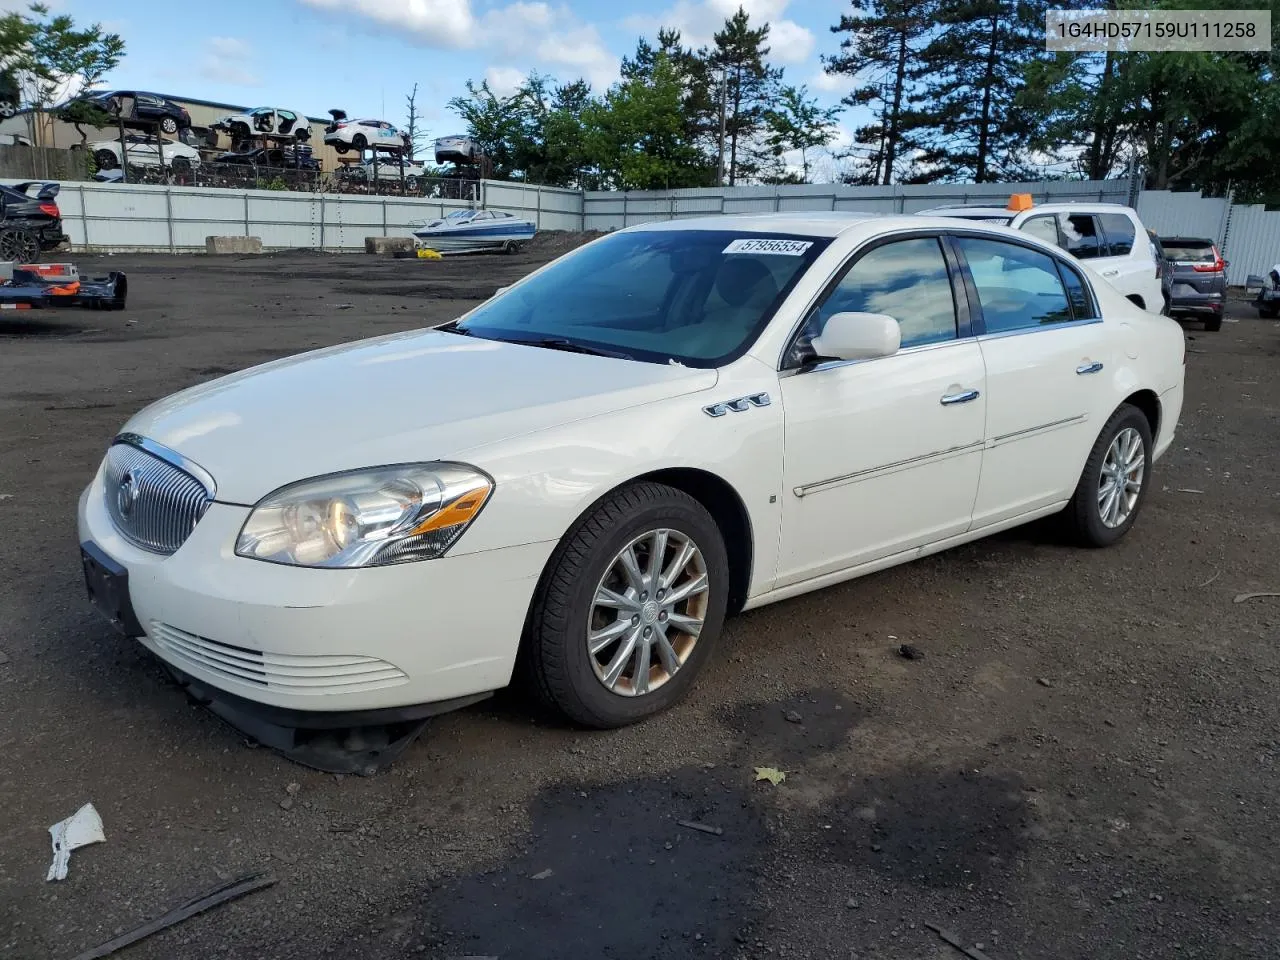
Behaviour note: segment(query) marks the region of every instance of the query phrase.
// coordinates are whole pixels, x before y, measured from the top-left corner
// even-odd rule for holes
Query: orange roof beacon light
[[[1033,204],[1032,194],[1028,193],[1011,194],[1007,209],[1011,211],[1018,212],[1031,209]]]

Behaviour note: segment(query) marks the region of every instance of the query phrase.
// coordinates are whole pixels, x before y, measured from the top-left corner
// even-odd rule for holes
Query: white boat
[[[532,221],[494,210],[456,210],[443,218],[426,222],[412,231],[420,246],[443,252],[455,252],[490,249],[500,249],[506,252],[513,252],[536,234],[536,226]]]

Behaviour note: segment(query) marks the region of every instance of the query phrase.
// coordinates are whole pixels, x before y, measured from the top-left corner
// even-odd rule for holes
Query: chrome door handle
[[[1076,373],[1079,375],[1093,374],[1101,371],[1105,365],[1101,362],[1094,362],[1081,365],[1076,368]]]
[[[953,394],[943,395],[940,399],[941,405],[950,405],[970,402],[978,398],[980,394],[978,390],[970,390]]]
[[[1103,271],[1102,275],[1106,277],[1117,276],[1120,270],[1110,270],[1108,271]]]

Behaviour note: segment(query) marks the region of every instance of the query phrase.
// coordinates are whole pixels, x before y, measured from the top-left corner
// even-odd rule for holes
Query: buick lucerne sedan
[[[726,615],[828,586],[1056,513],[1081,545],[1108,546],[1126,535],[1140,514],[1155,462],[1170,446],[1183,402],[1184,339],[1176,322],[1140,309],[1058,247],[1008,228],[945,217],[800,214],[691,219],[623,229],[569,252],[446,325],[319,350],[235,373],[155,402],[124,425],[79,503],[79,532],[90,595],[107,616],[210,698],[297,722],[425,716],[472,701],[521,677],[572,720],[595,728],[630,724],[674,704],[709,660]]]

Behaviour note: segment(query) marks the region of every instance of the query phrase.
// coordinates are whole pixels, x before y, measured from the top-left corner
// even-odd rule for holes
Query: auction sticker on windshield
[[[811,241],[759,238],[742,238],[733,240],[721,253],[725,254],[742,253],[801,256],[813,245]]]

